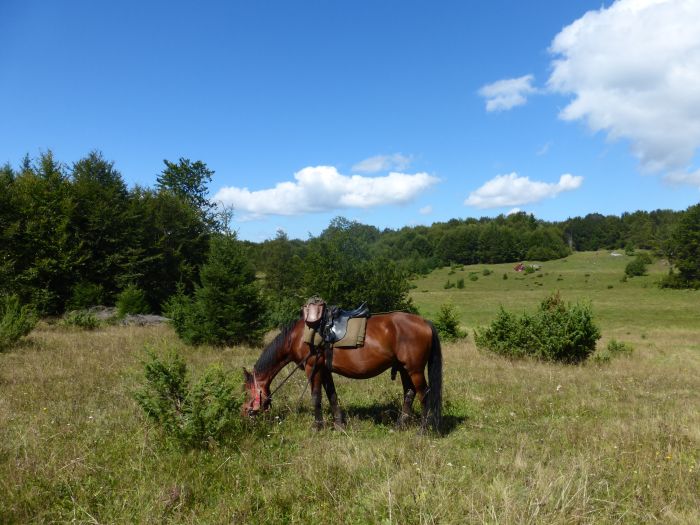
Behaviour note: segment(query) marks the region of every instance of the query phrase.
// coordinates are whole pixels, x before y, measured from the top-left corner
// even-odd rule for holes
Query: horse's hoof
[[[344,431],[346,427],[346,422],[343,420],[335,420],[334,423],[334,429],[338,431]]]
[[[312,430],[317,432],[323,430],[323,429],[325,425],[323,421],[315,421],[312,426]]]

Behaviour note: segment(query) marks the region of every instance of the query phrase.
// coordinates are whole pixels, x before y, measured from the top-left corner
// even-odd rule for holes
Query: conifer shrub
[[[482,272],[482,275],[485,276],[491,275],[493,272],[493,271],[487,268],[484,268]]]
[[[64,326],[68,326],[88,330],[93,330],[100,327],[101,323],[95,315],[85,310],[75,310],[67,313],[61,322]]]
[[[510,313],[501,308],[496,318],[489,327],[481,330],[475,330],[475,341],[478,347],[513,358],[519,358],[528,356],[547,361],[554,361],[574,363],[583,361],[595,351],[597,341],[600,337],[600,331],[594,322],[590,305],[565,303],[557,292],[544,299],[534,314],[526,313],[520,316]]]
[[[116,305],[118,314],[121,317],[128,315],[147,314],[151,312],[144,291],[139,288],[136,285],[132,284],[126,287],[117,297]]]
[[[458,289],[462,289],[465,287],[465,283],[464,278],[460,278],[457,282],[457,287]]]
[[[640,276],[646,275],[647,271],[646,266],[651,262],[648,255],[644,254],[647,257],[639,256],[636,257],[626,265],[625,271],[625,275],[629,277]],[[649,262],[645,261],[649,260]]]
[[[265,324],[266,311],[260,288],[255,278],[255,273],[242,247],[233,234],[225,234],[212,238],[208,259],[200,271],[201,286],[197,286],[192,296],[186,295],[182,288],[164,304],[164,312],[171,320],[177,334],[188,344],[230,345],[243,343],[256,344],[260,341]]]
[[[21,338],[27,335],[34,327],[37,321],[37,317],[35,311],[29,305],[21,305],[19,298],[15,295],[7,295],[5,296],[0,296],[0,352],[4,351],[10,348]]]
[[[240,378],[223,370],[220,366],[214,365],[208,368],[199,380],[193,383],[189,377],[186,365],[180,356],[174,350],[170,350],[164,357],[160,357],[151,349],[146,348],[148,359],[144,363],[144,382],[139,390],[134,393],[134,398],[147,417],[159,427],[164,437],[185,448],[204,448],[237,438],[243,428],[240,416],[240,409],[243,400],[240,388]]]
[[[617,357],[625,355],[630,355],[634,349],[630,344],[622,342],[612,339],[608,344],[606,348],[595,352],[593,355],[593,361],[599,364],[606,363]]]
[[[436,319],[433,323],[441,339],[448,341],[454,341],[466,337],[468,333],[460,328],[460,321],[459,316],[454,305],[447,303],[449,304],[442,304],[440,310]]]

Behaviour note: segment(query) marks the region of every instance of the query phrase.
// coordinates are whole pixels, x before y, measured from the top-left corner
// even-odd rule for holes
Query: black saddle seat
[[[346,334],[349,319],[353,318],[370,317],[370,312],[365,302],[358,307],[352,310],[343,310],[336,308],[331,308],[329,321],[323,334],[324,340],[328,343],[332,344],[342,339]]]

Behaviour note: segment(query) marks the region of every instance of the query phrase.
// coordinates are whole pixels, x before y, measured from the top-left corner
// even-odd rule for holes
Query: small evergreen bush
[[[507,273],[503,273],[503,275],[502,279],[504,280],[508,280],[508,276]]]
[[[629,344],[612,339],[608,344],[606,348],[598,351],[593,354],[593,359],[595,362],[600,364],[609,362],[612,359],[624,355],[629,355],[633,352],[634,348]]]
[[[219,366],[210,366],[196,383],[191,384],[184,361],[175,351],[170,351],[162,360],[151,350],[147,349],[148,360],[144,362],[145,382],[141,389],[134,393],[134,397],[147,416],[159,426],[165,436],[183,447],[192,448],[208,447],[236,437],[242,429],[240,410],[242,402],[239,378],[225,371]]]
[[[478,279],[478,275],[474,274],[470,274],[469,277],[470,281],[477,281]]]
[[[458,289],[462,289],[465,287],[465,283],[464,278],[460,278],[457,282],[457,287]]]
[[[443,286],[444,289],[448,289],[452,288],[456,286],[455,283],[453,283],[448,279],[446,283]]]
[[[477,346],[506,356],[515,358],[529,356],[548,361],[581,362],[595,351],[596,342],[600,337],[599,330],[593,321],[591,306],[576,304],[572,305],[565,303],[557,292],[543,300],[535,314],[524,314],[520,317],[510,313],[501,308],[496,318],[489,327],[482,330],[475,330],[475,341]]]
[[[95,315],[85,310],[80,310],[76,311],[71,311],[64,316],[62,323],[65,326],[69,326],[87,330],[92,330],[98,328],[101,324]]]
[[[118,314],[121,317],[128,315],[145,314],[150,313],[150,309],[144,291],[139,288],[135,285],[131,284],[126,287],[117,297],[116,305]]]
[[[437,330],[441,339],[448,341],[453,341],[464,338],[467,334],[466,331],[462,330],[459,325],[459,318],[454,305],[450,304],[441,305],[439,314],[433,324]]]
[[[646,257],[638,256],[634,259],[628,263],[625,269],[625,275],[630,277],[639,276],[644,276],[647,272],[646,267],[648,263],[645,261],[649,258],[645,253]]]
[[[524,273],[527,275],[534,273],[537,270],[531,266],[526,266],[524,269]]]
[[[16,295],[0,296],[0,352],[7,350],[12,346],[21,338],[25,336],[33,329],[37,322],[37,318],[36,314],[32,308],[26,305],[21,305],[19,299]]]
[[[485,276],[491,275],[493,272],[493,271],[487,268],[484,268],[482,272],[482,275]]]

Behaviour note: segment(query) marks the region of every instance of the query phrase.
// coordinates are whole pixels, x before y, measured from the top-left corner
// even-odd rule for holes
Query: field
[[[142,415],[131,394],[143,379],[144,346],[179,349],[195,376],[213,362],[239,373],[241,365],[252,366],[260,348],[190,349],[180,344],[169,327],[107,327],[88,333],[43,323],[19,347],[0,355],[0,523],[506,523],[700,523],[700,297],[699,292],[660,290],[653,283],[668,270],[661,261],[650,266],[650,275],[620,282],[628,257],[598,252],[576,254],[565,260],[542,263],[542,268],[529,276],[514,272],[511,264],[440,269],[414,282],[413,299],[425,316],[434,317],[442,303],[454,304],[471,336],[464,342],[443,344],[445,377],[445,431],[443,437],[420,435],[415,427],[402,431],[392,428],[399,409],[401,386],[387,375],[365,381],[336,380],[340,399],[350,417],[346,431],[312,431],[308,395],[299,403],[304,381],[296,375],[281,391],[269,416],[255,423],[240,441],[206,450],[183,451],[167,443]],[[634,346],[633,354],[607,363],[572,366],[508,360],[476,350],[470,329],[489,323],[501,305],[513,311],[530,310],[555,288],[569,301],[590,300],[603,335],[600,348],[613,338]],[[465,287],[445,289],[443,284],[463,278]]]

